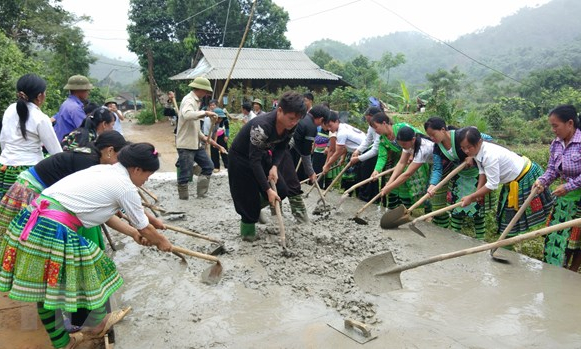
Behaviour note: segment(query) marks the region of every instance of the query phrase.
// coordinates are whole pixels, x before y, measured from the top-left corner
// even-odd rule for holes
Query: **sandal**
[[[127,308],[110,313],[103,328],[98,334],[92,335],[88,334],[93,338],[100,338],[104,337],[107,332],[116,324],[122,320],[131,310],[131,306],[127,307]]]

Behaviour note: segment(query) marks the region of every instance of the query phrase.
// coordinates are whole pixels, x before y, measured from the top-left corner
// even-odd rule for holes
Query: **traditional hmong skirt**
[[[0,198],[4,196],[9,189],[16,181],[20,173],[26,170],[32,166],[12,166],[4,165],[0,167]]]
[[[412,204],[419,200],[427,191],[429,180],[429,165],[425,163],[405,182],[397,188],[396,188],[391,192],[398,196],[402,202],[408,202]],[[397,163],[402,154],[389,151],[389,156],[388,163],[398,164]]]
[[[45,187],[27,170],[20,173],[16,182],[13,184],[2,198],[0,202],[0,239],[5,232],[13,218],[24,208],[30,204],[33,200],[37,198],[40,193]]]
[[[57,202],[41,195],[34,204],[21,211],[11,223],[0,244],[0,256],[2,263],[0,271],[0,291],[7,292],[10,298],[19,301],[44,303],[46,309],[61,309],[75,313],[78,308],[93,309],[103,306],[106,301],[123,283],[112,261],[93,243],[78,235],[76,231],[80,223],[76,217],[65,209]],[[32,223],[25,227],[30,219]]]
[[[545,224],[553,206],[554,198],[547,187],[543,192],[537,195],[532,201],[530,205],[509,233],[508,238],[524,232],[532,228],[539,227]],[[502,187],[499,196],[497,211],[498,233],[501,233],[507,226],[518,210],[508,206],[509,185],[507,184]],[[518,196],[519,208],[526,199],[530,193],[533,185],[537,178],[543,174],[543,171],[539,165],[533,162],[529,170],[518,182],[519,187],[518,192]]]
[[[565,266],[565,253],[566,249],[578,250],[581,249],[581,227],[577,227],[569,228],[548,234],[545,238],[544,257],[545,262],[551,264],[561,266]],[[570,220],[581,218],[581,190],[579,189],[566,196],[556,198],[555,205],[551,213],[549,225],[554,225],[566,222]]]
[[[463,170],[451,180],[451,189],[449,194],[448,203],[453,204],[459,202],[464,197],[474,193],[477,189],[479,173],[478,168],[474,167]],[[466,216],[471,217],[484,215],[484,206],[476,201],[467,206],[455,208],[452,212],[453,215],[461,217]]]

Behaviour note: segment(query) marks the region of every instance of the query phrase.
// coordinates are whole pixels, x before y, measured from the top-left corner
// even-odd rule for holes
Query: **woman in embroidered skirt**
[[[445,121],[439,117],[431,117],[423,124],[426,132],[434,142],[433,164],[428,191],[432,198],[432,208],[435,210],[457,202],[463,197],[476,191],[479,177],[478,169],[475,164],[463,170],[451,180],[448,187],[444,186],[443,191],[434,192],[433,188],[447,175],[455,168],[465,161],[467,157],[460,147],[456,129],[447,126]],[[483,239],[485,231],[485,216],[483,200],[479,200],[467,206],[454,209],[450,215],[441,215],[434,218],[433,222],[438,225],[444,227],[450,226],[454,231],[461,232],[466,217],[473,217],[476,239]],[[481,134],[484,141],[489,141],[493,138],[485,134]]]
[[[581,134],[579,118],[575,107],[571,105],[560,105],[549,112],[549,122],[556,136],[550,147],[550,157],[546,172],[536,181],[535,186],[542,190],[552,184],[555,180],[560,179],[559,185],[553,192],[557,200],[550,216],[550,225],[554,225],[581,217]],[[544,261],[550,264],[566,267],[577,272],[581,264],[581,227],[575,227],[548,234],[545,238]]]
[[[473,126],[458,130],[458,138],[462,151],[469,157],[473,157],[479,169],[479,180],[478,189],[473,193],[462,198],[462,207],[466,207],[485,195],[503,185],[498,198],[497,214],[498,233],[503,231],[529,195],[536,179],[542,175],[542,169],[538,164],[499,145],[484,141],[479,131]],[[545,189],[536,196],[524,213],[508,234],[508,238],[514,236],[544,224],[550,212],[554,200],[550,192]]]
[[[41,191],[70,174],[100,164],[113,164],[117,162],[117,154],[127,143],[124,137],[115,131],[107,131],[98,136],[95,142],[87,147],[77,148],[72,151],[66,151],[49,157],[41,161],[33,167],[20,173],[17,180],[8,190],[0,202],[0,238],[5,232],[12,219],[24,208],[37,198]],[[90,239],[104,249],[104,243],[100,231],[97,240],[83,234],[84,237]]]
[[[6,109],[2,121],[2,130],[0,134],[0,146],[2,150],[0,157],[0,199],[16,180],[21,172],[41,161],[44,157],[42,150],[43,145],[50,154],[55,154],[62,151],[49,117],[40,110],[46,98],[46,81],[34,74],[26,74],[19,79],[16,86],[18,99]]]
[[[61,143],[63,150],[73,150],[78,147],[86,147],[90,142],[94,142],[98,135],[105,131],[112,130],[115,123],[116,118],[108,108],[104,107],[101,107],[89,113],[79,128],[76,129],[64,137]]]
[[[137,189],[159,168],[159,159],[155,147],[145,142],[123,147],[118,156],[119,163],[112,165],[98,165],[69,175],[43,191],[33,203],[19,213],[11,223],[0,244],[0,255],[2,262],[0,273],[0,291],[7,292],[10,299],[37,303],[40,316],[55,348],[74,348],[86,338],[104,335],[113,324],[121,320],[130,309],[107,314],[104,305],[107,300],[121,285],[123,281],[117,272],[114,264],[95,244],[76,233],[80,226],[93,227],[108,221],[113,228],[123,231],[122,223],[115,213],[122,208],[138,234],[130,234],[139,243],[156,245],[160,250],[170,251],[172,246],[166,238],[157,232],[156,228],[165,228],[160,220],[150,222],[143,209]],[[69,335],[62,326],[62,318],[57,317],[56,310],[75,312],[79,309],[92,310],[87,325],[95,325],[85,331]]]
[[[372,177],[375,177],[387,167],[394,166],[400,166],[399,174],[406,167],[410,154],[402,155],[402,147],[395,139],[401,128],[408,127],[415,133],[421,133],[419,130],[408,124],[404,123],[393,123],[385,113],[381,112],[373,115],[371,125],[380,136],[380,142],[378,150],[378,157]],[[392,209],[402,204],[408,207],[412,205],[426,192],[429,168],[427,163],[413,164],[414,169],[413,173],[409,172],[410,176],[400,183],[398,181],[397,185],[392,185],[399,175],[394,172],[385,186],[389,186],[384,195],[389,194],[387,204],[388,208]],[[401,160],[403,156],[405,162]]]

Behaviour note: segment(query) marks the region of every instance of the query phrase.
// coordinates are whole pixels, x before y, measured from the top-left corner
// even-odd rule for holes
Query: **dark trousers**
[[[301,156],[296,150],[291,148],[292,149],[289,149],[292,159],[294,167],[296,171],[296,167],[299,162],[301,158]],[[304,166],[301,160],[301,164],[296,172],[299,181],[301,181],[307,178],[308,178],[304,169]]]
[[[178,159],[177,163],[179,168],[178,184],[187,184],[190,178],[193,174],[193,168],[194,162],[198,164],[202,169],[202,175],[209,176],[212,174],[213,166],[212,162],[208,156],[204,148],[201,148],[197,150],[185,149],[177,149],[178,153]]]
[[[236,212],[240,215],[243,223],[257,223],[262,206],[260,201],[266,199],[266,193],[262,191],[253,173],[249,159],[235,151],[229,152],[229,161],[228,176],[230,188],[230,192],[233,200]],[[279,177],[276,186],[278,194],[282,200],[288,196],[292,196],[301,194],[300,184],[293,167],[290,155],[287,150],[278,168]],[[272,164],[271,158],[265,153],[262,160],[261,165],[265,175],[267,176]],[[291,169],[294,176],[288,177]]]
[[[377,155],[365,161],[359,163],[360,165],[357,170],[357,183],[358,183],[369,178],[373,172],[377,161]],[[379,193],[379,185],[378,181],[373,181],[356,189],[357,195],[358,198],[364,201],[368,201],[370,200]]]
[[[220,153],[218,149],[211,147],[211,159],[214,165],[214,169],[220,169],[220,156],[222,159],[222,161],[224,165],[224,168],[228,169],[228,154]],[[216,142],[227,150],[228,150],[227,142],[225,140],[225,136],[224,134],[222,135],[217,137],[217,138]]]
[[[316,174],[322,173],[322,169],[326,161],[327,156],[323,153],[314,152],[312,155],[312,160],[313,168]],[[328,176],[322,176],[319,180],[319,186],[323,189],[324,189],[331,183],[332,179],[327,179],[326,177]]]

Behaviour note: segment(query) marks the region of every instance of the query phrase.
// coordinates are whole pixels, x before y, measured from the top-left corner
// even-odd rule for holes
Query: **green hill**
[[[515,14],[502,19],[499,25],[482,29],[477,32],[465,35],[448,44],[453,48],[417,32],[399,32],[388,35],[365,39],[356,44],[350,46],[331,40],[323,40],[313,43],[304,50],[310,56],[316,49],[322,49],[338,60],[349,61],[359,53],[377,61],[384,52],[403,53],[406,58],[406,63],[392,70],[390,75],[396,79],[402,79],[409,83],[416,84],[424,84],[426,73],[432,73],[441,68],[448,70],[456,66],[473,79],[479,79],[493,72],[475,61],[481,62],[514,78],[522,78],[533,70],[551,68],[564,65],[581,66],[581,21],[578,16],[581,12],[581,0],[554,0],[544,5],[534,8],[523,8]]]
[[[98,59],[94,64],[90,65],[90,76],[96,79],[100,82],[109,77],[112,83],[117,83],[124,86],[131,85],[141,78],[140,67],[136,64],[124,61],[113,59],[97,54],[92,55]]]

